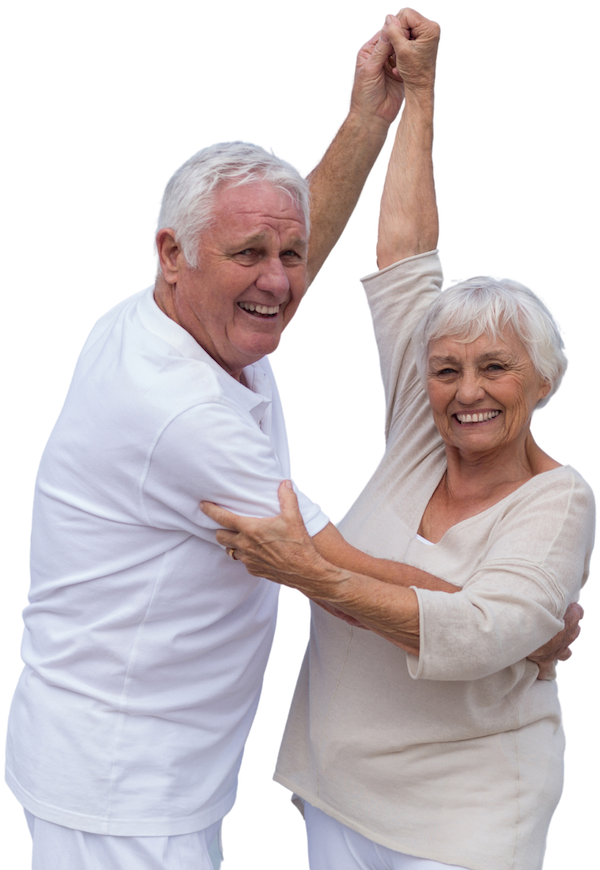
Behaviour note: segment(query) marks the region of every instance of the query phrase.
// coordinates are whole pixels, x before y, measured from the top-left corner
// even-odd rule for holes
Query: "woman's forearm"
[[[398,68],[405,82],[405,105],[396,136],[386,178],[381,205],[377,250],[378,268],[382,269],[405,258],[434,249],[438,239],[438,218],[433,171],[432,151],[435,66],[439,29],[435,22],[415,21],[412,38],[408,41],[399,28],[389,25],[387,31],[395,48]]]
[[[412,100],[408,96],[397,133],[387,175],[381,204],[377,250],[377,263],[380,270],[405,258],[436,249],[438,237],[438,216],[433,175],[432,151],[433,131],[433,91]]]

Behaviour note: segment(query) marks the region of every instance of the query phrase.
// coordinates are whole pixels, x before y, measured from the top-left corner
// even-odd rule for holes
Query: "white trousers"
[[[32,870],[218,870],[221,858],[220,841],[221,820],[215,823],[207,829],[189,834],[172,836],[138,837],[107,836],[88,833],[68,828],[39,819],[25,810],[26,816],[33,842],[33,855]]]
[[[466,868],[408,855],[377,844],[342,824],[304,801],[304,813],[307,831],[310,870],[466,870]]]

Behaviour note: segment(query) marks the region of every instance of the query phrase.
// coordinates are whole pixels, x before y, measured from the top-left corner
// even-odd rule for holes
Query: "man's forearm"
[[[415,567],[391,560],[378,558],[367,554],[349,544],[343,537],[333,524],[329,523],[324,529],[312,538],[314,545],[321,556],[332,564],[358,574],[364,575],[389,584],[407,588],[413,586],[425,589],[452,593],[459,591],[459,587]]]
[[[308,284],[312,282],[343,231],[355,207],[367,178],[385,142],[389,125],[383,121],[375,119],[370,125],[351,113],[347,118],[321,161],[308,177],[311,195],[311,228],[308,258]]]
[[[341,569],[339,582],[332,586],[333,593],[329,598],[321,597],[330,605],[356,620],[363,626],[411,654],[418,655],[420,647],[420,627],[419,606],[417,596],[413,589],[382,582],[377,579]]]

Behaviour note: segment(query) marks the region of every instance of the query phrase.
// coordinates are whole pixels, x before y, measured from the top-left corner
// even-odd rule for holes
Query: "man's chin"
[[[256,335],[251,342],[246,343],[245,348],[248,357],[253,359],[254,362],[275,351],[279,345],[281,336],[280,331],[279,333],[270,335],[262,334]]]

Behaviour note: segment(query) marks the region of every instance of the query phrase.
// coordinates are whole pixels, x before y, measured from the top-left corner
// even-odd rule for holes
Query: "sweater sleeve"
[[[563,626],[562,618],[567,605],[577,598],[581,586],[587,578],[594,535],[594,502],[591,489],[573,469],[560,469],[535,478],[533,487],[526,484],[500,515],[489,535],[489,545],[482,557],[473,552],[474,569],[460,592],[453,595],[414,589],[419,599],[421,646],[419,658],[409,657],[408,667],[411,677],[436,680],[476,680],[518,662],[553,637]]]
[[[416,401],[421,405],[423,401],[423,388],[418,377],[415,363],[412,336],[415,328],[426,310],[438,296],[442,286],[442,273],[437,250],[405,259],[363,279],[363,284],[371,311],[380,360],[380,364],[386,400],[386,437],[401,413]]]

